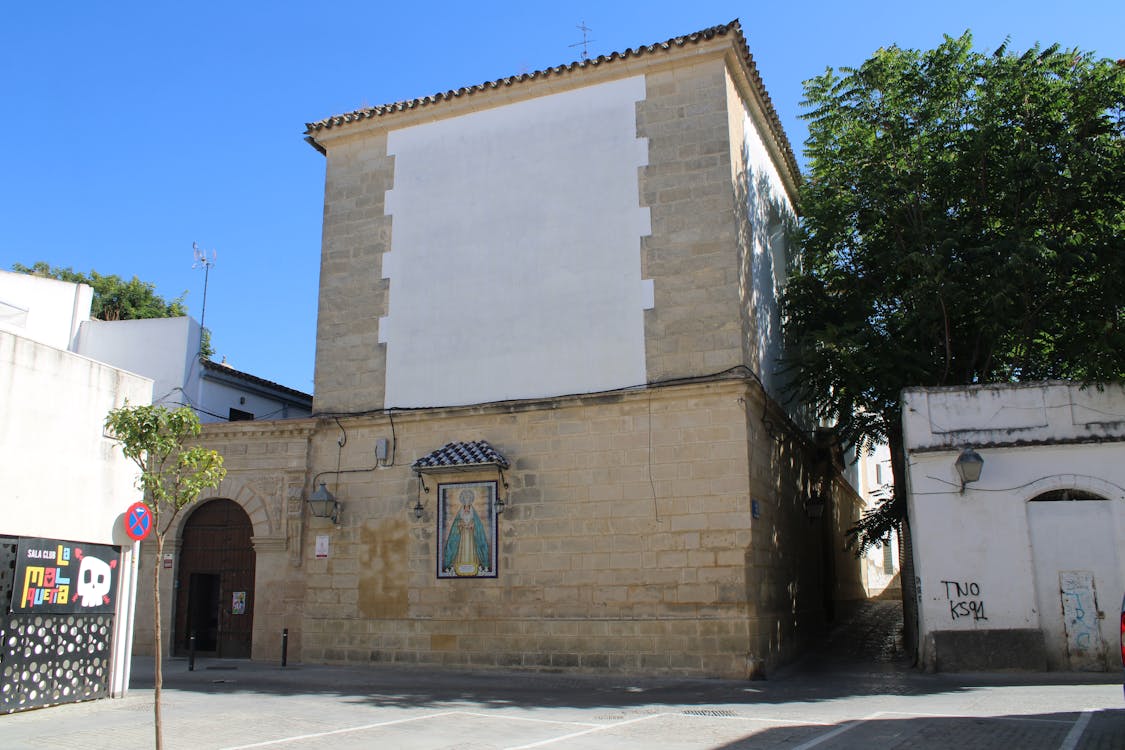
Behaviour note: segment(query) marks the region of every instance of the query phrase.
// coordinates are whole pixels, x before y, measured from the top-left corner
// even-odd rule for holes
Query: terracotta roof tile
[[[452,442],[437,450],[416,460],[411,467],[416,471],[437,468],[484,465],[495,465],[505,469],[509,466],[507,459],[493,448],[486,440],[471,442]]]
[[[315,139],[315,134],[354,123],[439,104],[443,102],[541,79],[566,75],[631,58],[658,54],[732,34],[739,47],[751,81],[759,96],[772,134],[782,149],[789,169],[795,178],[799,179],[800,172],[790,144],[769,95],[766,90],[742,32],[740,22],[736,19],[728,23],[670,39],[665,41],[540,70],[438,93],[429,96],[368,107],[306,124],[307,141],[324,154],[324,149]]]

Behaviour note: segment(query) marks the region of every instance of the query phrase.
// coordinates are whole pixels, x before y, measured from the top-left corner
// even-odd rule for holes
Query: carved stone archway
[[[241,505],[229,499],[210,499],[195,506],[183,525],[177,572],[178,585],[175,589],[175,612],[172,638],[174,653],[182,654],[192,651],[222,657],[245,658],[250,656],[253,638],[256,554],[252,544],[252,522]]]

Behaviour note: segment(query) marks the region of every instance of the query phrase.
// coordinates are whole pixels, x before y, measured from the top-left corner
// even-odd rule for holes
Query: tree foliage
[[[157,532],[164,533],[181,510],[196,500],[202,490],[217,486],[225,476],[222,457],[217,451],[197,446],[187,447],[185,443],[197,437],[201,430],[200,422],[191,408],[183,407],[173,410],[158,405],[124,406],[110,412],[105,423],[107,433],[120,443],[124,456],[139,467],[138,488],[145,491],[145,502],[153,513]],[[165,523],[160,523],[163,514]]]
[[[135,276],[127,281],[116,275],[103,275],[92,269],[88,275],[69,268],[52,267],[40,260],[29,267],[18,263],[12,265],[13,271],[75,283],[88,284],[94,291],[91,314],[95,318],[108,321],[184,316],[188,313],[183,304],[184,295],[168,302],[156,293],[154,283],[142,281]]]
[[[842,439],[862,449],[882,440],[890,443],[896,491],[853,530],[861,550],[883,537],[904,514],[900,395],[902,388],[1059,378],[1093,382],[1125,378],[1125,251],[1125,66],[1056,45],[1013,54],[1005,44],[992,55],[974,51],[969,32],[927,51],[885,47],[857,68],[830,69],[805,83],[808,167],[802,191],[802,252],[784,296],[789,370],[798,394],[838,427]]]
[[[200,434],[201,426],[195,413],[188,406],[173,410],[157,405],[127,406],[109,411],[105,423],[106,434],[118,441],[126,458],[133,462],[139,470],[137,486],[144,491],[144,501],[153,515],[153,536],[156,548],[153,558],[154,636],[155,660],[155,689],[154,712],[156,749],[162,748],[161,693],[162,683],[162,650],[159,579],[165,538],[179,512],[197,500],[202,491],[218,486],[226,474],[222,457],[216,450],[186,445]]]

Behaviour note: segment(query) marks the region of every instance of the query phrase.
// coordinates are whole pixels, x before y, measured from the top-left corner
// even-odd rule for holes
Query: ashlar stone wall
[[[643,277],[654,279],[655,308],[646,312],[646,353],[649,382],[714,373],[745,363],[742,354],[743,324],[739,294],[739,256],[734,192],[731,177],[725,65],[721,56],[713,56],[647,74],[647,98],[638,104],[638,130],[649,142],[649,164],[641,172],[641,202],[649,207],[652,231],[642,244]]]
[[[273,659],[280,657],[282,628],[291,629],[290,651],[300,653],[300,619],[306,598],[302,556],[308,512],[305,504],[309,442],[317,421],[312,419],[270,421],[205,424],[201,443],[222,453],[227,475],[219,487],[207,492],[173,519],[163,518],[162,527],[172,521],[163,552],[172,555],[171,568],[160,568],[162,640],[164,653],[172,653],[175,592],[178,585],[187,585],[187,581],[178,581],[182,529],[194,510],[210,499],[228,499],[240,504],[253,525],[252,545],[256,554],[253,617],[252,657]],[[137,654],[153,654],[154,645],[153,598],[152,594],[153,568],[159,563],[154,539],[141,542],[139,585],[135,617],[134,649]]]
[[[393,186],[393,158],[387,155],[386,132],[346,140],[333,146],[327,157],[318,314],[314,406],[316,412],[340,412],[382,407],[384,400],[386,353],[378,338],[379,317],[387,315],[388,283],[382,277],[381,256],[390,250],[391,218],[384,213],[385,192]]]
[[[761,672],[793,651],[821,605],[819,568],[799,540],[816,541],[821,527],[809,522],[802,506],[791,501],[802,478],[759,423],[762,404],[755,385],[739,380],[527,403],[394,414],[395,465],[363,471],[350,470],[373,460],[376,440],[393,438],[388,416],[354,417],[323,425],[313,440],[313,466],[318,472],[339,462],[348,471],[328,482],[345,506],[339,525],[313,518],[307,530],[303,558],[307,590],[302,627],[302,658],[315,662],[378,662],[659,672],[743,677]],[[499,520],[499,577],[457,580],[437,578],[435,497],[438,483],[497,479],[495,471],[423,477],[431,492],[424,493],[408,464],[448,442],[486,439],[513,463],[499,491],[508,503]],[[329,557],[316,560],[313,550],[315,535],[329,536]],[[426,511],[420,520],[410,510],[420,497]]]

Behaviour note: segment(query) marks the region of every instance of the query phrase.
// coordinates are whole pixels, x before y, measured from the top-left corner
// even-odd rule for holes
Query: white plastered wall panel
[[[641,279],[640,238],[649,233],[648,210],[639,206],[638,169],[647,163],[647,141],[637,138],[636,103],[645,96],[644,77],[634,77],[390,132],[387,152],[395,158],[394,188],[386,193],[386,213],[392,217],[392,248],[383,258],[383,276],[389,279],[389,314],[380,320],[380,341],[387,345],[386,407],[407,407],[461,404],[596,391],[642,384],[646,381],[643,309],[652,305],[652,283]]]
[[[135,486],[136,467],[122,455],[116,444],[102,433],[107,412],[128,402],[135,405],[151,403],[152,381],[96,361],[0,331],[0,403],[4,404],[4,419],[0,421],[0,445],[4,451],[2,477],[6,491],[0,507],[4,533],[120,545],[129,541],[118,521],[130,504],[142,498]]]
[[[747,194],[750,200],[751,238],[754,248],[754,281],[753,304],[756,312],[759,376],[770,395],[779,400],[784,400],[776,372],[782,354],[781,307],[778,303],[784,290],[790,251],[786,231],[797,219],[781,178],[752,117],[746,112],[742,133],[744,133],[744,156],[748,170]]]
[[[0,270],[0,330],[7,330],[19,336],[31,339],[61,350],[74,350],[80,324],[89,318],[93,295],[92,288],[84,284],[77,284],[25,274]]]
[[[789,253],[788,230],[796,222],[796,213],[774,159],[762,135],[762,127],[742,98],[737,96],[742,122],[741,158],[738,162],[744,165],[744,172],[735,176],[744,197],[750,244],[751,284],[749,303],[756,326],[753,336],[758,373],[765,388],[775,399],[784,402],[783,383],[777,373],[782,352],[782,338],[779,300],[785,286]]]
[[[137,373],[154,381],[152,401],[172,408],[184,404],[198,405],[200,369],[197,353],[199,349],[200,327],[191,317],[178,317],[112,321],[88,320],[81,327],[77,352],[83,355],[128,371]]]

